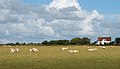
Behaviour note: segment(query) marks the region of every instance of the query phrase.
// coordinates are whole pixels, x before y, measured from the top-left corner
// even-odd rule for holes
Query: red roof
[[[111,41],[111,37],[98,37],[98,41],[102,41],[104,39],[107,41]]]

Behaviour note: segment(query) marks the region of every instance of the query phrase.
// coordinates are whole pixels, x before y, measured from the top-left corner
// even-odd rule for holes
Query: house
[[[98,43],[98,45],[103,44],[101,45],[108,44],[111,42],[111,37],[98,37],[97,45]]]

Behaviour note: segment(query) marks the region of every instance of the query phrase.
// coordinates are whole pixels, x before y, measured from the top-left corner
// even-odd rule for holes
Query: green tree
[[[70,42],[70,44],[80,44],[81,38],[75,37],[77,38],[72,38]]]
[[[57,45],[68,45],[69,44],[69,40],[58,40],[57,43]]]
[[[57,45],[57,41],[55,40],[51,40],[49,43],[49,45]]]
[[[42,42],[42,45],[48,45],[50,43],[46,40]]]
[[[83,38],[82,39],[82,43],[85,44],[90,44],[90,39],[86,37],[85,37]]]
[[[16,41],[15,45],[19,45],[21,43],[17,42]]]
[[[120,38],[115,38],[115,41],[118,45],[120,42]]]

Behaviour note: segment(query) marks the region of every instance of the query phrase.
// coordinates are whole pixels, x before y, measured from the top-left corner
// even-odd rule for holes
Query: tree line
[[[89,38],[85,37],[84,38],[74,37],[76,38],[72,38],[71,40],[50,40],[52,41],[44,40],[43,42],[39,43],[32,43],[34,42],[28,43],[24,43],[26,42],[22,43],[17,42],[15,43],[8,43],[4,45],[6,45],[17,46],[15,45],[20,46],[35,46],[33,45],[37,46],[41,46],[45,45],[49,46],[52,45],[50,46],[55,45],[66,45],[64,46],[69,45],[84,45],[88,44],[89,45],[91,40]],[[2,45],[2,44],[1,43],[1,45]]]
[[[77,38],[73,38],[70,40],[54,40],[48,41],[46,40],[42,42],[42,45],[83,45],[90,44],[90,39],[86,37],[82,38],[81,38],[75,37]]]
[[[49,46],[56,45],[54,46],[59,45],[66,45],[64,46],[69,45],[97,45],[95,44],[96,42],[91,43],[91,39],[86,37],[81,38],[77,37],[76,37],[74,38],[73,38],[69,40],[52,40],[50,41],[46,40],[40,43],[32,43],[34,42],[28,43],[24,43],[26,42],[22,43],[17,42],[15,43],[10,43],[4,44],[0,44],[0,46],[5,45],[9,45],[14,46],[18,45],[16,46],[41,46],[45,45]],[[120,38],[115,38],[115,40],[110,42],[109,44],[104,44],[107,45],[120,45]]]

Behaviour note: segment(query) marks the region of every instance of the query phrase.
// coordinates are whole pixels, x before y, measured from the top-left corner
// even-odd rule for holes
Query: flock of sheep
[[[18,48],[10,48],[10,53],[14,53],[19,52],[20,49]],[[71,53],[78,53],[80,51],[76,49],[69,49],[68,52]],[[87,47],[88,51],[91,52],[99,50],[97,48],[93,48]],[[38,52],[38,49],[36,48],[33,48],[29,49],[29,52]],[[68,49],[68,45],[67,47],[62,47],[62,49],[63,51]],[[101,48],[105,50],[107,48],[104,46],[98,46]],[[113,46],[110,46],[110,48],[113,48]],[[86,47],[85,45],[84,47]]]
[[[10,48],[10,53],[14,53],[19,52],[20,49],[18,48]],[[29,49],[29,52],[38,52],[38,49],[36,48],[33,48]]]
[[[89,52],[97,51],[98,49],[97,48],[93,48],[87,47]],[[80,51],[78,50],[74,49],[76,50],[68,50],[69,53],[78,53]],[[99,46],[100,48],[105,50],[107,48],[104,46]],[[68,47],[63,47],[62,49],[63,51],[68,49]],[[110,46],[110,48],[113,48],[113,46]],[[86,47],[85,45],[84,47]]]
[[[69,50],[70,53],[76,53],[80,51],[77,50]],[[68,47],[63,47],[62,49],[63,51],[68,49]]]

